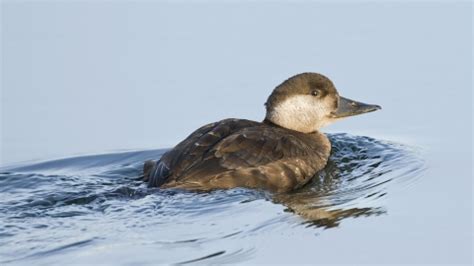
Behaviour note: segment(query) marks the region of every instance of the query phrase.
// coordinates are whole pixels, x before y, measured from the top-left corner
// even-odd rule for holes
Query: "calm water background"
[[[142,1],[114,2],[2,1],[1,183],[0,206],[0,261],[56,263],[137,262],[182,262],[213,255],[216,262],[347,263],[418,263],[471,264],[472,259],[472,4],[468,2],[441,3],[300,2],[291,4],[283,2],[211,2],[177,3]],[[341,121],[325,130],[373,137],[368,140],[348,135],[335,140],[340,145],[354,140],[358,150],[381,144],[365,160],[376,159],[386,162],[372,169],[367,161],[353,169],[388,170],[369,184],[379,184],[383,180],[394,179],[376,191],[384,196],[367,200],[360,194],[346,203],[332,202],[330,206],[382,208],[380,214],[341,220],[338,227],[310,226],[298,215],[284,212],[285,207],[266,193],[240,190],[203,195],[148,190],[132,178],[139,174],[141,160],[160,156],[164,148],[172,146],[202,124],[229,117],[238,117],[259,120],[264,116],[263,102],[274,87],[289,76],[304,71],[322,72],[333,80],[341,95],[383,106],[382,111]],[[51,159],[112,152],[109,156],[92,155],[57,161]],[[340,175],[336,180],[350,180],[352,172]],[[347,182],[346,188],[355,188],[354,182]],[[116,153],[120,150],[133,150],[137,152]],[[342,185],[333,190],[338,196]]]

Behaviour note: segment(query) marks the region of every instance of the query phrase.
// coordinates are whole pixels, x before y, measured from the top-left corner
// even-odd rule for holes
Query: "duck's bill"
[[[340,97],[339,104],[337,110],[332,113],[333,118],[340,118],[357,115],[361,114],[375,111],[380,109],[382,108],[378,105],[368,104],[356,101],[342,97]]]

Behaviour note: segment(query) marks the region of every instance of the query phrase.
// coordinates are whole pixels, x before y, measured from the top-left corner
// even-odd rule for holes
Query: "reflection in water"
[[[292,193],[275,195],[273,200],[286,206],[288,210],[296,213],[315,226],[328,228],[338,226],[340,221],[345,218],[385,214],[386,210],[380,205],[379,199],[386,196],[388,186],[394,182],[402,182],[408,179],[412,180],[422,169],[423,162],[414,155],[414,151],[395,143],[380,141],[368,137],[352,136],[345,134],[331,134],[330,139],[333,147],[328,165],[313,178],[312,182],[298,191]]]
[[[0,264],[11,261],[27,264],[70,263],[70,256],[74,256],[76,263],[91,264],[101,261],[120,261],[125,264],[197,263],[232,263],[249,260],[260,250],[253,243],[282,232],[292,233],[303,225],[303,229],[315,231],[315,227],[305,228],[309,224],[322,228],[337,227],[344,218],[381,214],[385,212],[383,200],[398,185],[414,179],[423,168],[423,164],[413,151],[398,144],[343,134],[332,134],[331,138],[333,149],[330,161],[325,169],[314,178],[310,184],[293,193],[273,195],[267,192],[240,188],[203,193],[149,188],[142,182],[136,181],[136,177],[141,175],[144,160],[160,158],[164,150],[140,151],[78,157],[4,168],[0,170]],[[282,211],[286,208],[303,218]]]

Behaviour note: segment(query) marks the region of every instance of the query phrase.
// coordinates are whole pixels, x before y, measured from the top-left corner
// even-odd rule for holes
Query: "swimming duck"
[[[334,84],[326,77],[317,73],[302,73],[289,78],[275,88],[265,103],[266,109],[265,119],[261,122],[239,119],[226,119],[202,126],[165,154],[157,161],[146,161],[144,167],[144,179],[150,187],[175,188],[204,191],[237,187],[256,188],[277,192],[288,192],[306,185],[316,173],[325,167],[331,151],[331,144],[326,135],[320,132],[320,128],[346,117],[378,110],[381,106],[362,103],[339,96]]]

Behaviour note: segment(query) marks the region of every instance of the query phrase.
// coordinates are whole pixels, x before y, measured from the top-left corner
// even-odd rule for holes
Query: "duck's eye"
[[[313,90],[311,93],[312,96],[319,96],[320,95],[320,91],[318,90]]]

